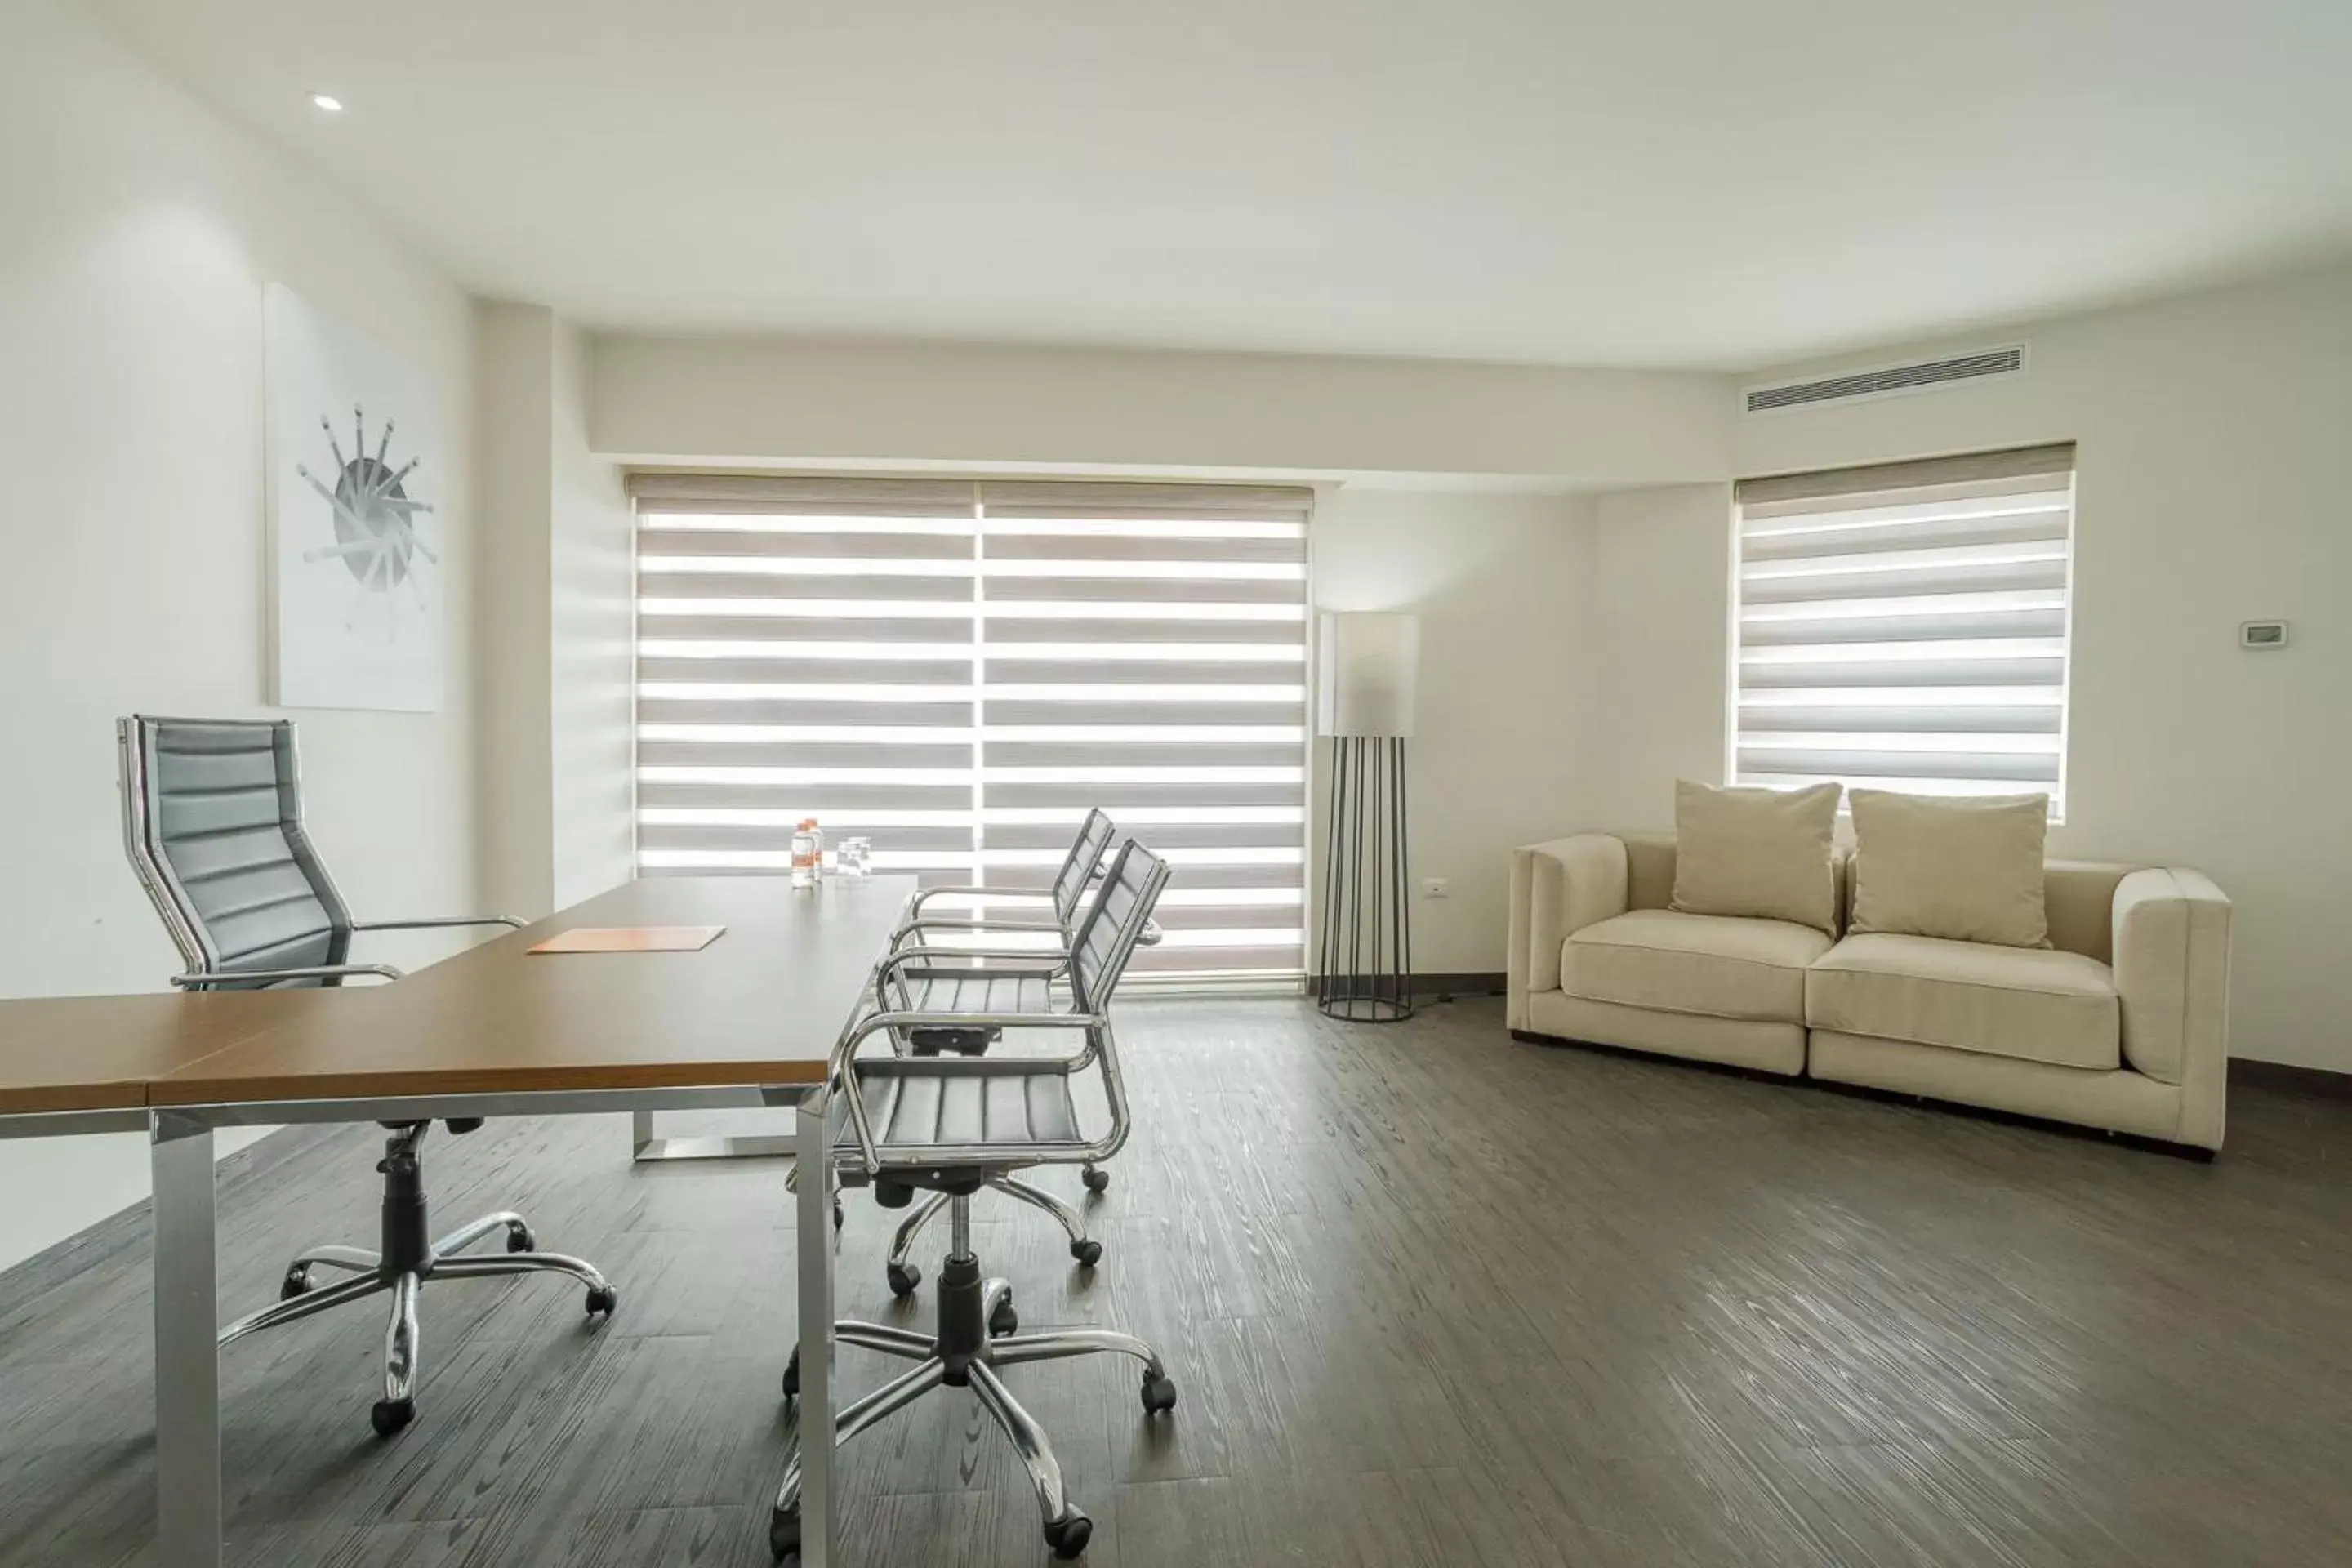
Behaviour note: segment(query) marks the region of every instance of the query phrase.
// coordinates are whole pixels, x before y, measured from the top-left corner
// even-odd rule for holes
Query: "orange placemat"
[[[693,952],[707,946],[726,931],[723,925],[626,928],[573,928],[529,948],[530,953],[607,953]]]

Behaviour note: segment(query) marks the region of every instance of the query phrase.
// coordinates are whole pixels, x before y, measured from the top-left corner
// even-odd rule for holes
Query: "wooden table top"
[[[305,1013],[159,1076],[148,1087],[148,1104],[180,1105],[459,1094],[812,1083],[821,1079],[830,1053],[917,885],[913,877],[878,877],[795,892],[782,877],[660,878],[635,881],[385,985],[342,990],[334,1008]],[[530,954],[528,948],[571,927],[724,924],[726,933],[698,952]]]
[[[147,1103],[148,1083],[247,1038],[357,994],[315,990],[203,994],[173,993],[0,1000],[0,1115],[140,1109]]]

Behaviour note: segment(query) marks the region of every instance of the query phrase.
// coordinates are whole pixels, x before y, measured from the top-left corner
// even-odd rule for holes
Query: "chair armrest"
[[[2131,871],[2117,883],[2112,908],[2114,973],[2121,1005],[2122,1051],[2134,1070],[2183,1090],[2179,1141],[2214,1149],[2221,1145],[2225,1109],[2231,902],[2203,873],[2176,867]]]
[[[1612,834],[1581,834],[1512,850],[1509,943],[1507,954],[1507,1020],[1510,1028],[1527,1027],[1528,996],[1559,987],[1561,945],[1574,931],[1627,910],[1627,856],[1623,841]]]
[[[395,982],[404,977],[401,970],[386,964],[344,964],[293,967],[281,969],[191,973],[172,976],[173,985],[191,989],[209,984],[224,983],[278,982],[299,979],[371,976]]]
[[[877,983],[894,973],[916,963],[956,970],[959,973],[979,973],[995,974],[1060,974],[1067,965],[1067,954],[1056,951],[1038,949],[1014,949],[924,947],[905,948],[887,954],[877,966],[875,976]],[[959,961],[983,960],[1008,966],[976,972],[964,967]]]
[[[352,928],[354,931],[373,931],[471,927],[499,925],[520,930],[528,923],[516,917],[499,915],[441,917],[399,921],[354,922]]]
[[[1061,934],[1063,929],[1058,921],[1051,920],[992,919],[961,919],[940,917],[924,917],[905,921],[893,935],[891,946],[895,950],[904,945],[909,937],[919,937],[927,931],[1039,931]]]
[[[895,1034],[920,1027],[1103,1028],[1108,1020],[1096,1014],[964,1013],[922,1010],[884,1010],[863,1014],[846,1026],[828,1061],[827,1078],[831,1089],[844,1097],[849,1130],[857,1146],[861,1164],[869,1179],[881,1169],[878,1151],[853,1066],[861,1045],[876,1033],[887,1030]],[[938,1068],[940,1063],[927,1061],[926,1068]]]
[[[924,904],[935,897],[952,895],[982,897],[993,900],[1009,901],[1050,901],[1052,895],[1049,890],[993,888],[977,885],[939,885],[919,890],[908,906],[909,915],[919,916]]]

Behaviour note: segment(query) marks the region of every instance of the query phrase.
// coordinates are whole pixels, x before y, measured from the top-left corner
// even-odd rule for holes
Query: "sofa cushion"
[[[1835,931],[1837,876],[1832,844],[1842,786],[1834,783],[1791,790],[1747,787],[1713,787],[1684,780],[1675,785],[1676,855],[1671,910],[1685,913],[1795,922]]]
[[[1829,936],[1808,926],[1779,921],[1695,915],[1664,910],[1638,910],[1581,928],[1568,939],[1563,948],[1561,990],[1572,996],[1656,1010],[1727,1018],[1802,1023],[1806,967],[1832,947]]]
[[[1945,798],[1858,788],[1849,793],[1857,843],[1850,932],[1916,935],[2028,948],[2048,948],[2044,855],[2049,800],[2046,795]]]
[[[2075,1068],[2110,1069],[2121,1065],[2117,993],[2108,966],[2079,954],[1893,933],[1847,936],[1811,966],[1806,977],[1806,1022],[1814,1027]]]

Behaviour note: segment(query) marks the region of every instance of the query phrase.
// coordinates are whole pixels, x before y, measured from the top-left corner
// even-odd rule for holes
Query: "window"
[[[1158,911],[1166,940],[1136,954],[1135,971],[1192,980],[1297,977],[1304,971],[1306,536],[1311,491],[1249,487],[822,479],[645,474],[632,478],[638,516],[638,865],[647,874],[775,871],[787,867],[793,825],[814,815],[829,835],[870,837],[877,869],[917,872],[925,882],[1044,887],[1091,805],[1167,855],[1176,872]]]
[[[1857,785],[1948,795],[2048,792],[2055,817],[2063,805],[2074,448],[2059,447],[1745,481],[1738,485],[1734,782],[1785,787],[1832,780]]]

